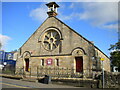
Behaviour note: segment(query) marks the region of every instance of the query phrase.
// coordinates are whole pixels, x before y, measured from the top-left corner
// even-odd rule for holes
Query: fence
[[[15,67],[13,66],[7,66],[5,67],[1,70],[3,74],[6,74],[15,75]]]
[[[44,67],[39,68],[37,67],[36,69],[34,68],[35,69],[29,68],[29,71],[28,72],[24,71],[24,67],[22,68],[17,68],[16,71],[17,76],[18,75],[22,75],[33,76],[42,77],[46,75],[48,75],[52,77],[63,78],[61,77],[68,78],[82,78],[83,76],[83,72],[81,72],[75,73],[75,69],[65,68],[42,68]]]

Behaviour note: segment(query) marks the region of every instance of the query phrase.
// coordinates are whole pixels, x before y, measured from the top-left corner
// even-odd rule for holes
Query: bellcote
[[[58,15],[57,10],[57,8],[60,6],[54,2],[49,2],[51,3],[46,4],[48,8],[48,12],[47,13],[49,17],[56,17],[54,16]]]

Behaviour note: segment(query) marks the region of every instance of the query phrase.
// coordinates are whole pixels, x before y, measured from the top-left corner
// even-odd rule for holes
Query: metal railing
[[[76,69],[62,68],[38,68],[38,77],[41,76],[48,75],[54,77],[59,77],[57,78],[62,77],[67,77],[65,78],[72,77],[76,77],[74,76],[79,77],[83,76],[83,73],[77,73],[76,76],[74,72],[75,70]]]
[[[15,75],[15,68],[13,67],[5,67],[1,70],[2,72],[0,73],[5,74]]]
[[[38,67],[34,68],[29,68],[28,72],[24,70],[26,69],[22,68],[16,68],[16,73],[14,74],[19,75],[34,76],[38,77],[42,77],[46,75],[48,75],[52,77],[63,78],[61,77],[68,78],[81,78],[85,75],[84,74],[83,72],[76,72],[76,69],[70,68],[61,68],[59,67],[55,68],[57,67],[53,68],[49,67],[50,68],[42,67]],[[92,77],[92,74],[91,75]]]

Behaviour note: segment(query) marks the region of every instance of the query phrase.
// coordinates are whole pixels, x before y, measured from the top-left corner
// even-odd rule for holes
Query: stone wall
[[[103,64],[104,68],[104,70],[110,72],[111,68],[110,70],[110,60],[103,52],[96,48],[96,51],[98,59],[100,60],[101,68],[102,70],[102,60],[101,62],[100,58],[104,58]]]
[[[108,72],[105,72],[104,75],[104,88],[120,88],[120,73],[114,73],[110,72],[112,73]],[[97,78],[94,79],[98,80],[98,88],[102,88],[103,82],[102,74],[100,74],[100,76],[99,74]]]

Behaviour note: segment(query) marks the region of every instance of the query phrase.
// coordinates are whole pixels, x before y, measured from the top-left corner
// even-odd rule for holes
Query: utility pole
[[[102,64],[102,80],[103,82],[102,83],[103,85],[102,85],[104,89],[104,64],[104,62],[103,64],[104,58],[101,58]]]

